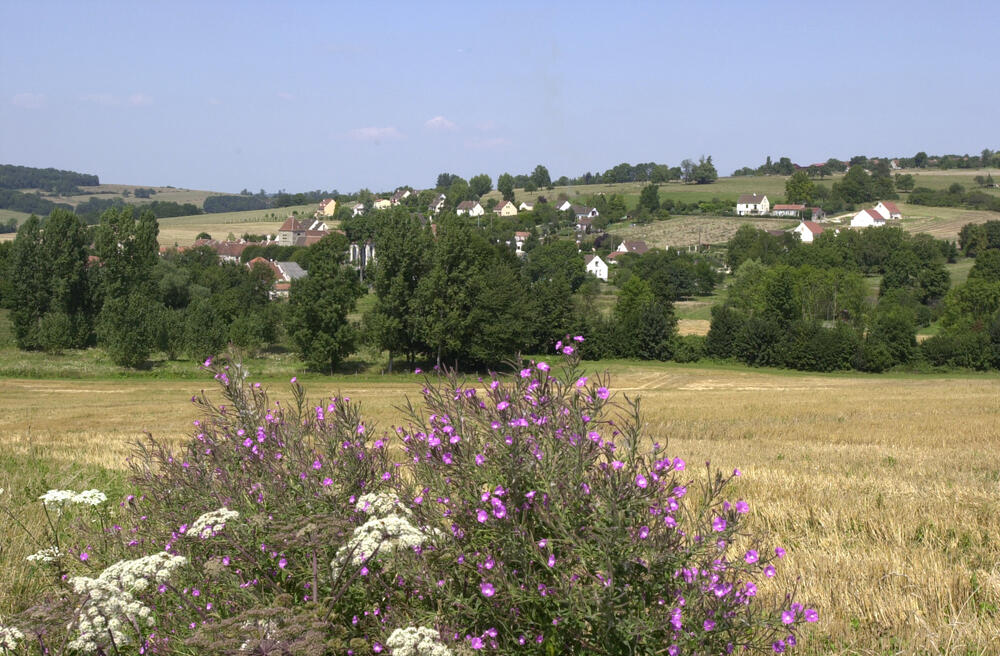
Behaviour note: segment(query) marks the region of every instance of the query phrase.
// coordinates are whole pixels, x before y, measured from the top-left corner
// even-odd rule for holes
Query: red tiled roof
[[[293,217],[288,217],[279,229],[279,231],[300,231],[305,230],[305,226],[297,218]]]
[[[802,223],[807,227],[812,234],[817,235],[824,233],[824,228],[819,224],[815,222],[811,221],[803,221]]]
[[[788,210],[791,211],[802,211],[806,209],[806,206],[802,204],[777,204],[772,207],[772,211]]]
[[[899,208],[892,202],[886,201],[882,201],[883,206],[892,214],[901,214]]]

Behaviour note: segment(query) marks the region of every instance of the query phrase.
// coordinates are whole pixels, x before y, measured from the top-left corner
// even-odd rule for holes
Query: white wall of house
[[[759,203],[737,203],[736,210],[737,215],[741,216],[752,215],[761,215],[769,213],[770,209],[770,203],[768,198],[765,195]]]
[[[902,217],[899,213],[893,213],[882,201],[878,201],[880,202],[874,207],[875,211],[879,213],[883,218],[887,220],[892,219],[897,219]]]
[[[594,256],[586,266],[586,271],[601,280],[606,282],[608,279],[608,265],[598,256]]]
[[[809,243],[813,242],[815,236],[811,230],[804,223],[800,223],[793,231],[800,236],[800,238],[803,243]]]
[[[867,227],[872,227],[878,225],[883,225],[885,221],[876,222],[875,218],[870,214],[868,210],[860,210],[851,220],[850,226],[862,228]]]

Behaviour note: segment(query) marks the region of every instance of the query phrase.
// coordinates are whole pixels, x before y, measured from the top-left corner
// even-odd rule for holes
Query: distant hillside
[[[77,187],[92,187],[100,184],[98,176],[50,168],[42,169],[23,166],[0,164],[0,189],[18,190],[23,189],[35,189],[45,191],[61,193],[73,193],[77,191]]]

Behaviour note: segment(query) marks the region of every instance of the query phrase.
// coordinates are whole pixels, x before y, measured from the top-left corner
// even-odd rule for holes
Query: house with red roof
[[[318,210],[315,215],[317,219],[321,216],[332,216],[335,214],[337,203],[335,199],[326,198],[320,201]]]
[[[792,231],[800,236],[801,241],[804,243],[812,243],[816,237],[817,237],[825,231],[824,227],[817,223],[812,221],[801,221],[799,225]]]
[[[860,210],[851,220],[850,224],[852,228],[860,228],[884,226],[887,218],[873,208]]]
[[[894,220],[902,218],[901,212],[895,203],[887,201],[880,201],[873,209],[880,214],[885,220]]]

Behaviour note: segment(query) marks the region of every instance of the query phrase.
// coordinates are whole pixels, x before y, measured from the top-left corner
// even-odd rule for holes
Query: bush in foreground
[[[240,365],[207,365],[222,388],[224,403],[216,405],[203,395],[193,399],[202,412],[185,449],[174,453],[150,437],[131,462],[134,493],[114,506],[99,492],[50,491],[40,499],[54,522],[29,564],[53,575],[52,593],[18,616],[0,623],[2,649],[53,653],[410,654],[705,654],[764,650],[780,652],[794,645],[801,626],[817,616],[777,590],[775,564],[785,554],[746,530],[747,502],[730,496],[732,474],[689,475],[685,463],[642,436],[638,401],[613,397],[604,378],[588,379],[577,370],[576,341],[558,345],[569,361],[558,375],[543,361],[474,386],[450,374],[425,380],[422,401],[390,444],[346,397],[309,405],[295,379],[291,405],[274,404]],[[403,462],[391,462],[393,452],[407,455]]]

